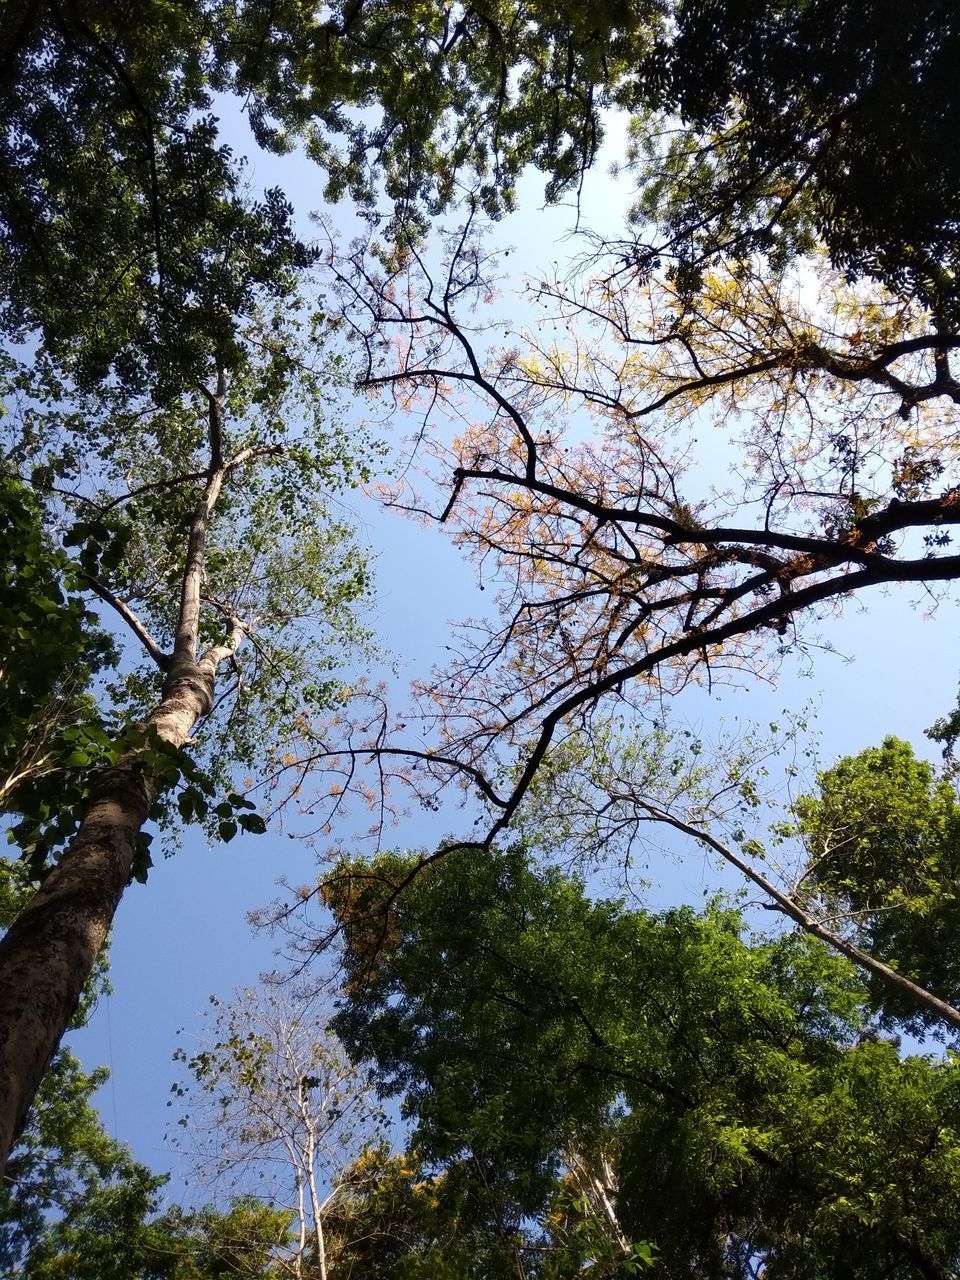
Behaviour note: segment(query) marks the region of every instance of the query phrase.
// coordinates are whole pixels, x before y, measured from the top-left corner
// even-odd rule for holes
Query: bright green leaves
[[[12,816],[7,838],[19,842],[34,877],[39,876],[50,850],[75,828],[74,814],[84,797],[90,772],[110,758],[110,740],[89,688],[97,675],[114,660],[115,648],[81,598],[75,567],[44,532],[40,506],[29,489],[10,477],[0,478],[0,624],[5,638],[5,652],[0,674],[0,810]]]
[[[960,924],[957,885],[960,874],[960,806],[953,786],[915,756],[909,744],[890,737],[879,746],[844,759],[818,776],[818,790],[797,802],[798,829],[805,842],[808,858],[807,878],[833,910],[848,915],[858,941],[880,958],[951,1003],[960,998],[960,974],[954,940]],[[926,1021],[913,1007],[903,1005],[894,992],[875,990],[874,996],[885,1018],[919,1028]]]
[[[909,744],[889,736],[883,744],[842,760],[819,775],[817,793],[802,798],[796,805],[801,830],[809,845],[814,880],[827,894],[842,895],[856,913],[902,904],[920,912],[939,899],[956,876],[953,848],[960,839],[960,807],[953,786],[938,778],[932,766],[916,757]]]
[[[419,1148],[443,1168],[465,1157],[482,1162],[486,1176],[515,1214],[537,1215],[569,1207],[557,1185],[582,1163],[606,1174],[619,1228],[627,1240],[654,1241],[656,1275],[740,1276],[744,1257],[763,1258],[771,1276],[837,1276],[854,1256],[859,1277],[912,1276],[921,1257],[928,1273],[950,1274],[960,1254],[951,1205],[960,1204],[960,1076],[954,1063],[901,1057],[864,1025],[864,991],[847,964],[807,938],[745,941],[737,915],[714,907],[701,916],[686,909],[655,915],[585,898],[580,886],[556,872],[535,872],[518,851],[452,853],[419,872],[395,901],[391,893],[414,862],[390,856],[331,876],[328,897],[345,932],[350,991],[334,1024],[355,1054],[373,1061],[381,1089],[403,1094]]]

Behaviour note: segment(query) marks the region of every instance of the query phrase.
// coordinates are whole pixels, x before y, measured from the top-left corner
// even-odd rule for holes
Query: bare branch
[[[706,845],[760,888],[784,914],[812,936],[819,938],[862,969],[905,994],[913,1001],[956,1029],[960,1030],[960,1011],[874,957],[864,952],[806,912],[792,896],[784,893],[750,863],[710,833],[646,802],[634,799],[635,803],[656,821],[661,822]]]
[[[151,659],[163,671],[168,671],[171,660],[170,656],[163,651],[140,619],[128,604],[115,595],[105,584],[83,572],[80,576],[94,594],[115,610],[137,637]]]

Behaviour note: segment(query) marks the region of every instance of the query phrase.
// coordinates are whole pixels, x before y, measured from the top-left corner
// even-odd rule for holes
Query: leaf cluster
[[[290,232],[290,207],[277,190],[251,202],[244,194],[242,168],[220,139],[211,109],[210,67],[211,8],[195,3],[172,5],[158,0],[139,7],[134,19],[121,4],[9,5],[3,15],[4,44],[11,52],[0,86],[0,293],[4,299],[0,322],[8,333],[25,337],[38,330],[46,349],[89,390],[109,377],[162,402],[208,368],[212,352],[221,363],[237,367],[243,352],[237,335],[255,294],[264,288],[278,298],[293,285],[294,274],[311,256]]]
[[[951,141],[959,105],[952,71],[960,41],[955,12],[934,0],[915,0],[901,5],[772,0],[731,4],[682,0],[672,7],[673,25],[654,56],[655,88],[648,105],[674,113],[683,123],[660,133],[648,115],[636,124],[641,213],[668,230],[668,243],[678,262],[677,279],[696,289],[701,265],[719,248],[735,245],[738,252],[766,254],[776,268],[821,240],[835,265],[852,276],[869,276],[895,292],[916,296],[942,319],[957,320],[957,159]]]
[[[218,47],[222,62],[236,60],[231,86],[249,98],[251,123],[261,144],[283,151],[304,136],[308,152],[326,172],[325,196],[332,201],[348,195],[360,208],[375,209],[379,178],[398,222],[415,227],[468,190],[493,217],[515,206],[515,181],[530,164],[548,174],[548,200],[572,190],[595,159],[604,133],[603,109],[633,101],[637,71],[650,51],[663,6],[649,0],[584,7],[564,0],[518,4],[513,0],[453,7],[435,0],[416,0],[400,9],[384,0],[361,4],[340,0],[314,13],[294,3],[236,5],[234,21],[225,23]]]
[[[956,888],[960,874],[960,806],[954,786],[925,761],[918,759],[909,743],[888,736],[882,744],[843,759],[818,775],[816,790],[796,802],[797,829],[808,853],[804,880],[822,896],[829,910],[843,918],[866,949],[951,1003],[960,998],[960,980],[953,943],[960,920]],[[889,990],[872,993],[884,1019],[920,1030],[927,1020]]]

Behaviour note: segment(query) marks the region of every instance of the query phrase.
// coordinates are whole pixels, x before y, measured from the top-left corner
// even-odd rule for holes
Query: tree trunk
[[[80,994],[105,940],[134,865],[138,837],[157,793],[154,781],[143,768],[139,751],[131,751],[103,772],[90,797],[77,832],[59,863],[49,873],[36,895],[0,941],[0,1170],[19,1136],[39,1082],[77,1006]],[[220,653],[213,652],[199,661],[178,662],[166,680],[161,701],[146,721],[163,743],[182,748],[197,720],[209,711]]]

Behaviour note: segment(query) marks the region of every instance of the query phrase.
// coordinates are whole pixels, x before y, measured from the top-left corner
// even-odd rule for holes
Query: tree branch
[[[168,671],[172,659],[160,647],[141,620],[131,608],[100,581],[82,572],[80,576],[94,594],[116,611],[136,636],[156,665],[163,671]]]
[[[657,822],[661,822],[706,845],[739,871],[766,894],[783,913],[806,932],[822,941],[852,961],[855,965],[896,989],[955,1029],[960,1031],[960,1011],[879,960],[865,952],[809,915],[792,896],[783,892],[745,859],[710,833],[636,797],[631,797],[631,802]]]

